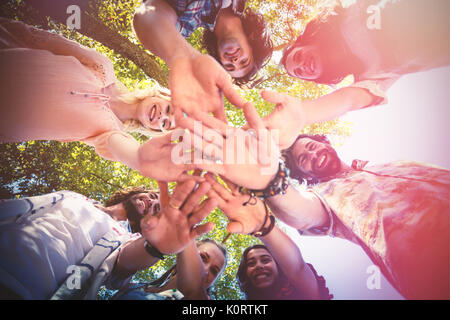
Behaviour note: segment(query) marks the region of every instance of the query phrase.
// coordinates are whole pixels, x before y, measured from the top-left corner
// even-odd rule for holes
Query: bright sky
[[[391,87],[388,92],[389,101],[387,105],[360,110],[346,115],[343,119],[354,122],[353,135],[346,140],[345,144],[337,149],[338,155],[349,165],[353,159],[370,160],[369,164],[386,163],[397,160],[411,160],[430,163],[450,169],[449,143],[450,137],[450,68],[442,68],[426,72],[404,76]],[[345,240],[327,237],[301,237],[295,232],[288,232],[294,237],[302,252],[304,259],[313,265],[319,273],[325,277],[328,286],[335,299],[403,299],[382,276],[380,289],[368,290],[367,281],[374,271],[367,273],[367,269],[373,264],[361,248]]]

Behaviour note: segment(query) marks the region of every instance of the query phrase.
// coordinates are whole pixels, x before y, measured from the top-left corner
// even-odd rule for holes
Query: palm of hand
[[[221,90],[219,89],[218,85],[228,79],[229,77],[219,64],[210,56],[201,54],[191,58],[185,57],[179,58],[173,62],[169,77],[169,86],[172,92],[172,102],[175,108],[183,111],[189,115],[195,115],[196,112],[211,112],[217,117],[225,121],[224,103]]]
[[[248,195],[237,192],[233,192],[232,197],[224,202],[225,204],[221,209],[227,216],[231,221],[231,223],[237,223],[242,226],[241,233],[248,234],[257,231],[261,226],[263,222],[265,214],[265,210],[264,205],[262,201],[258,199],[250,200],[249,202],[250,196]],[[248,203],[245,206],[244,203]]]
[[[172,150],[175,146],[175,144],[171,143],[171,135],[170,133],[165,136],[158,137],[154,137],[150,140],[146,142],[140,147],[139,152],[140,172],[144,175],[152,178],[158,181],[177,181],[185,171],[190,170],[192,166],[183,163],[177,164],[172,161]]]
[[[146,228],[142,228],[142,235],[151,243],[155,246],[163,253],[175,253],[180,251],[191,241],[190,228],[188,221],[183,215],[181,211],[173,208],[167,205],[158,213],[159,217],[157,227],[150,229]],[[151,217],[143,217],[144,223]]]
[[[286,94],[279,93],[277,94],[282,97],[278,99],[277,104],[273,112],[264,118],[263,119],[264,124],[268,130],[277,130],[279,138],[278,145],[281,150],[287,149],[293,144],[305,125],[305,113],[302,107],[301,103],[299,103],[298,99],[291,97]]]

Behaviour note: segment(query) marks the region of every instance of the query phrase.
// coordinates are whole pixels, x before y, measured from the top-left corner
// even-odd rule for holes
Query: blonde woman
[[[111,61],[96,51],[54,33],[41,30],[27,25],[21,22],[0,18],[0,117],[0,142],[16,142],[30,140],[82,141],[94,147],[97,153],[105,159],[121,162],[149,177],[162,181],[182,180],[187,177],[185,171],[191,169],[187,164],[176,165],[169,160],[173,146],[169,134],[164,134],[165,130],[174,128],[173,111],[171,107],[169,94],[162,89],[137,90],[130,92],[124,85],[117,81]],[[137,131],[154,137],[141,145],[125,131]]]

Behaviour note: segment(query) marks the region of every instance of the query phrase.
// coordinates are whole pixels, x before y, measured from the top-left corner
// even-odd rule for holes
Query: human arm
[[[267,129],[279,131],[279,146],[281,150],[289,148],[306,125],[324,121],[332,120],[341,116],[350,111],[359,109],[370,105],[375,98],[368,90],[360,87],[345,87],[313,100],[302,100],[288,95],[288,94],[265,90],[261,92],[262,98],[271,103],[277,104],[274,111],[262,119]]]
[[[231,232],[250,234],[269,226],[271,220],[265,219],[266,211],[263,201],[256,197],[249,203],[249,196],[239,192],[239,188],[231,183],[227,182],[230,191],[228,190],[210,175],[208,175],[207,180],[212,186],[208,194],[209,196],[217,199],[219,208],[226,214],[230,221],[227,230]],[[319,295],[318,284],[314,274],[304,260],[298,247],[276,224],[273,229],[267,234],[260,237],[261,241],[266,245],[275,260],[293,285],[306,294],[311,299],[318,299]]]
[[[200,204],[198,202],[206,193],[210,187],[209,183],[203,182],[194,190],[196,183],[192,179],[177,185],[171,197],[168,197],[167,184],[160,183],[160,191],[162,192],[161,203],[162,208],[160,212],[154,215],[145,215],[141,221],[142,237],[133,241],[128,242],[121,250],[116,266],[118,272],[122,274],[130,275],[139,270],[145,269],[158,261],[157,257],[152,256],[145,250],[144,245],[145,240],[153,247],[164,254],[171,254],[180,252],[196,238],[211,230],[213,226],[211,223],[195,226],[203,220],[216,205],[215,200],[211,199],[206,200]],[[179,206],[181,209],[174,209]]]
[[[326,226],[329,222],[329,218],[327,212],[324,208],[321,201],[313,192],[303,189],[300,190],[290,185],[287,188],[285,193],[270,197],[266,200],[268,204],[275,216],[288,225],[298,230],[307,230],[311,228]]]
[[[191,242],[184,250],[177,255],[177,288],[182,292],[186,299],[191,300],[208,300],[208,295],[205,289],[203,288],[202,283],[206,275],[202,261],[195,242]]]
[[[141,145],[133,138],[122,134],[112,134],[109,138],[108,144],[109,151],[112,155],[113,159],[121,162],[133,169],[138,170],[141,174],[159,181],[181,181],[193,178],[200,181],[200,177],[194,177],[184,172],[194,168],[194,164],[176,163],[172,162],[172,151],[176,144],[172,143],[172,132],[162,136],[154,137]]]
[[[183,127],[185,121],[182,112],[195,118],[196,112],[211,112],[222,121],[226,120],[222,92],[233,105],[240,107],[244,104],[243,100],[232,86],[230,77],[215,59],[208,55],[201,54],[186,41],[176,28],[177,17],[175,11],[165,2],[161,0],[153,0],[145,3],[136,13],[133,20],[134,29],[138,38],[146,48],[163,59],[169,65],[169,87],[172,93],[172,103],[175,108],[177,124]]]
[[[269,250],[272,256],[282,270],[293,286],[300,290],[309,299],[319,299],[320,297],[318,282],[312,270],[304,260],[302,256],[299,248],[289,236],[276,225],[274,229],[265,236],[260,237],[260,239]]]

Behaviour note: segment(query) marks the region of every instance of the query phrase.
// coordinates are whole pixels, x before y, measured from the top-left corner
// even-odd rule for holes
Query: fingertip
[[[227,231],[231,233],[242,233],[242,228],[240,224],[236,223],[230,223],[227,227]]]

